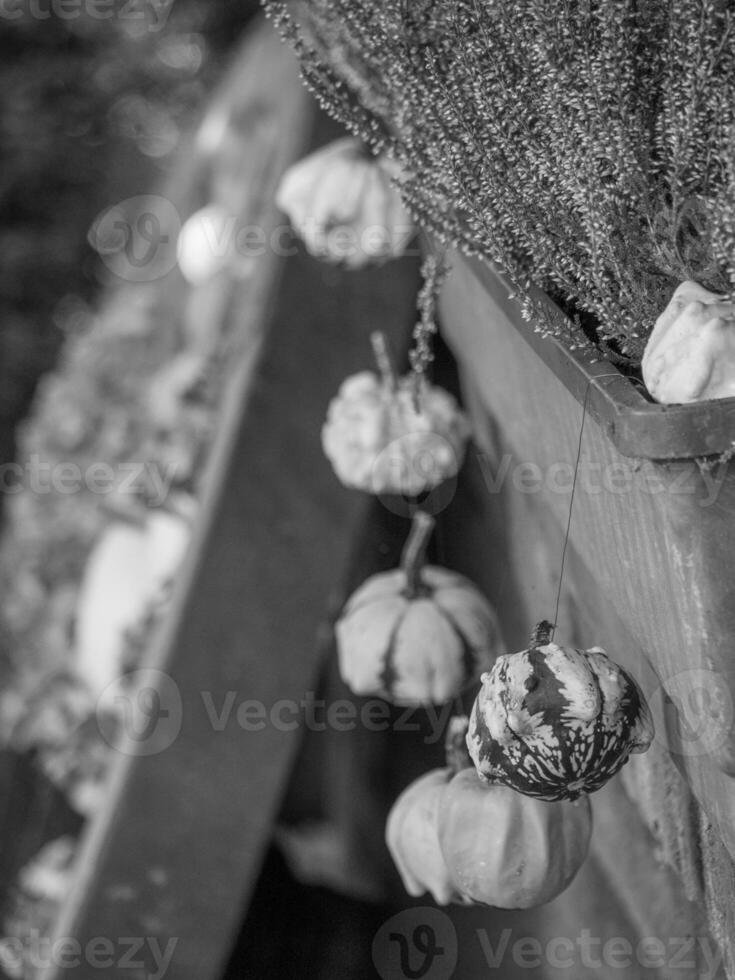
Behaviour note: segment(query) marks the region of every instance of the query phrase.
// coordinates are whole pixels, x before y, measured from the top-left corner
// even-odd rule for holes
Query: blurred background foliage
[[[192,128],[227,59],[226,54],[258,7],[258,0],[173,0],[164,7],[146,2],[111,4],[109,19],[91,17],[84,2],[66,9],[77,16],[60,17],[49,3],[6,5],[0,21],[0,464],[14,457],[14,427],[28,410],[38,377],[53,365],[65,334],[79,329],[104,280],[103,267],[87,238],[90,225],[102,210],[129,196],[153,191],[185,148]]]

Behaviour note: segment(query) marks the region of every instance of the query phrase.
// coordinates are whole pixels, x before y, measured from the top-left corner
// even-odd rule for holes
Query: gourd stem
[[[455,774],[467,768],[474,767],[466,743],[466,738],[469,725],[469,718],[465,715],[451,717],[445,736],[445,755],[447,767]]]
[[[375,154],[369,144],[361,140],[355,149],[355,154],[359,160],[369,160],[371,161],[375,159]]]
[[[421,570],[424,563],[425,555],[428,542],[435,525],[434,518],[422,511],[417,511],[413,519],[413,524],[402,554],[401,567],[404,571],[406,576],[406,586],[405,593],[408,598],[415,598],[421,591]]]
[[[397,387],[397,377],[389,351],[386,339],[385,334],[380,331],[376,331],[371,334],[371,341],[376,363],[384,385],[389,392],[394,392]]]
[[[555,625],[547,620],[543,620],[537,624],[532,633],[531,638],[531,648],[533,649],[550,643],[555,629]]]

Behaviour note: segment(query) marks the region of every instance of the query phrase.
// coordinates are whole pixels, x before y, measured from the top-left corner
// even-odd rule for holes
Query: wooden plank
[[[321,452],[320,431],[328,401],[345,375],[370,363],[368,335],[377,325],[395,336],[405,336],[413,321],[416,284],[415,262],[348,275],[299,255],[284,260],[268,252],[231,306],[233,330],[250,339],[240,348],[241,361],[218,436],[193,549],[178,582],[170,623],[150,664],[164,676],[151,682],[161,701],[149,737],[137,750],[132,736],[115,763],[107,805],[87,836],[74,892],[57,926],[57,937],[73,937],[83,947],[96,936],[113,942],[114,962],[105,973],[132,978],[156,975],[155,951],[174,943],[166,974],[180,980],[212,980],[219,975],[260,865],[300,735],[299,707],[306,691],[313,690],[319,650],[317,639],[331,591],[339,587],[351,540],[363,514],[364,498],[339,486]],[[252,46],[248,83],[261,111],[275,114],[274,146],[252,145],[253,154],[272,152],[263,194],[268,198],[281,170],[299,151],[313,109],[301,93],[291,54],[269,35],[258,34]],[[50,968],[44,978],[87,978],[91,971],[83,956],[80,964]],[[138,937],[140,968],[120,964],[121,938]],[[237,708],[245,701],[261,706],[267,719],[257,732]],[[282,221],[270,205],[261,217],[268,232]],[[231,715],[220,715],[230,698]]]

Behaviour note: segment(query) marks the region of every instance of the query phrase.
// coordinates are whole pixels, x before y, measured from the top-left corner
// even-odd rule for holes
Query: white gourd
[[[397,380],[387,360],[382,334],[376,333],[372,338],[382,376],[366,371],[348,377],[342,384],[337,395],[330,403],[322,433],[322,447],[340,481],[346,486],[378,494],[399,494],[405,496],[416,496],[435,487],[456,475],[462,463],[471,430],[469,420],[450,393],[440,387],[424,383],[417,395],[414,379],[409,376]]]
[[[735,303],[728,301],[693,282],[687,280],[676,289],[669,304],[658,319],[646,346],[642,361],[643,379],[650,394],[656,401],[666,404],[694,402],[735,396]]]
[[[450,768],[431,770],[409,785],[395,801],[389,815],[386,828],[386,843],[408,894],[417,897],[428,891],[436,902],[442,906],[461,899],[453,884],[441,851],[438,836],[438,816],[442,795],[453,774]]]
[[[95,697],[99,697],[120,675],[125,633],[138,622],[152,599],[178,569],[189,542],[190,530],[188,522],[177,515],[163,511],[149,513],[144,526],[118,520],[106,529],[94,547],[87,561],[77,602],[75,668]]]
[[[234,239],[234,217],[220,205],[211,203],[193,213],[184,223],[177,239],[177,259],[180,270],[184,278],[191,286],[198,286],[208,281],[228,266],[232,258]]]
[[[414,527],[404,550],[401,568],[371,577],[349,599],[336,626],[336,636],[341,676],[355,694],[381,696],[397,704],[420,705],[443,703],[452,699],[486,670],[504,650],[496,615],[488,601],[466,577],[441,567],[423,565],[423,555],[434,521],[427,514],[419,513],[414,519]]]
[[[288,216],[296,232],[303,240],[310,253],[327,261],[341,263],[350,268],[360,268],[372,262],[402,255],[414,232],[414,225],[391,178],[397,174],[390,163],[370,157],[359,139],[346,137],[335,141],[309,155],[289,168],[281,180],[276,196],[276,203]]]

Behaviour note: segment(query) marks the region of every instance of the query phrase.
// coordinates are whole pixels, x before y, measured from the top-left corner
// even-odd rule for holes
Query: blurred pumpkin
[[[467,738],[468,748],[480,776],[492,782],[500,782],[522,793],[544,800],[572,799],[600,788],[625,764],[631,752],[644,752],[650,745],[654,732],[652,717],[643,693],[630,675],[610,659],[599,646],[584,651],[551,643],[552,625],[544,621],[536,628],[529,649],[497,659],[491,671],[482,676],[482,686],[473,706]]]
[[[329,261],[342,263],[349,268],[359,268],[373,261],[401,255],[415,232],[413,223],[393,183],[390,164],[370,156],[361,140],[345,136],[316,151],[289,168],[282,179],[276,194],[276,203],[284,211],[311,254]]]
[[[380,695],[397,704],[415,705],[445,702],[453,698],[478,677],[504,649],[495,613],[488,601],[466,577],[441,567],[424,565],[425,550],[435,522],[429,515],[419,512],[415,517],[399,569],[371,577],[350,597],[336,626],[336,635],[341,676],[357,695]]]
[[[209,280],[227,267],[232,258],[233,242],[233,216],[221,205],[211,203],[193,213],[184,223],[179,233],[176,248],[178,265],[183,276],[190,285],[197,286]]]
[[[144,613],[148,604],[179,569],[189,543],[190,529],[189,523],[177,514],[162,509],[150,511],[141,524],[118,520],[108,526],[94,546],[86,564],[78,598],[76,617],[75,669],[96,697],[101,697],[104,691],[121,676],[126,633],[134,627]]]
[[[416,497],[456,475],[463,460],[470,429],[469,421],[451,394],[439,387],[424,383],[417,389],[414,377],[396,378],[389,361],[383,336],[377,332],[372,338],[381,377],[367,371],[348,377],[341,386],[337,397],[331,401],[322,434],[322,446],[338,478],[344,485],[377,494],[392,493]]]
[[[410,784],[401,794],[393,805],[388,818],[386,830],[386,843],[408,894],[417,897],[428,891],[439,905],[444,905],[461,898],[453,885],[440,848],[437,831],[438,812],[443,792],[453,774],[449,767],[430,771]]]
[[[582,865],[587,855],[592,829],[592,818],[589,800],[585,797],[574,802],[546,802],[528,797],[500,784],[489,785],[479,779],[475,769],[464,769],[443,787],[438,814],[438,835],[441,851],[452,882],[464,900],[507,909],[526,909],[547,903],[566,889]]]

